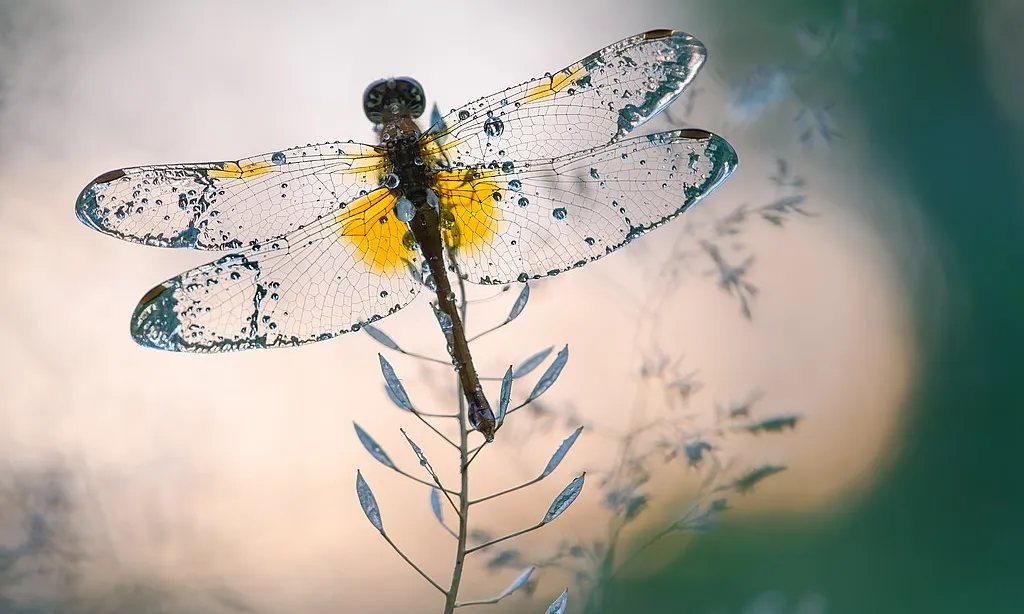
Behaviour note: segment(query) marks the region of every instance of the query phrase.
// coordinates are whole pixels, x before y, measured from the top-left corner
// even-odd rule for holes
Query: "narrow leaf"
[[[529,284],[524,284],[522,289],[515,302],[509,314],[504,323],[505,324],[511,323],[514,320],[520,315],[525,308],[529,299],[530,292],[530,288]]]
[[[514,369],[513,378],[518,378],[526,375],[532,371],[544,361],[553,349],[553,347],[549,347],[529,357]]]
[[[775,417],[769,418],[743,426],[743,429],[753,434],[780,432],[787,428],[791,429],[795,429],[800,416],[792,415],[783,415]]]
[[[407,434],[404,429],[400,429],[403,434],[417,456],[421,465],[429,472],[431,476],[437,477],[436,476],[430,464],[422,450]]]
[[[441,503],[440,492],[437,488],[432,488],[430,494],[430,503],[432,511],[436,519],[444,526],[444,522]]]
[[[547,390],[557,380],[567,361],[568,357],[568,345],[558,352],[555,359],[543,374],[537,382],[533,390],[528,397],[528,402],[537,398]]]
[[[545,612],[545,614],[565,614],[567,603],[567,587],[552,603]]]
[[[513,374],[513,368],[510,366],[503,377],[501,385],[498,409],[496,419],[498,426],[502,424],[510,403]]]
[[[431,132],[440,134],[445,131],[446,127],[443,121],[443,117],[436,102],[431,109],[430,118]]]
[[[545,477],[553,472],[561,462],[580,434],[584,426],[579,426],[572,434],[563,441],[550,459],[542,472],[541,477]]]
[[[399,407],[408,411],[415,411],[407,394],[389,362],[380,354],[378,354],[382,372],[387,387],[390,393],[390,397]]]
[[[551,522],[564,512],[576,499],[580,493],[583,487],[585,476],[585,472],[572,480],[561,492],[554,500],[547,510],[542,522],[544,524]]]
[[[361,443],[371,456],[387,467],[394,469],[395,465],[379,444],[360,427],[357,423],[353,422],[354,427],[358,438]]]
[[[535,566],[530,566],[525,570],[504,590],[496,597],[496,601],[503,599],[522,587],[529,579],[536,568]]]
[[[358,499],[364,513],[373,526],[381,533],[384,533],[380,511],[372,491],[362,476],[361,472],[357,471],[356,487]]]
[[[769,465],[763,465],[763,466],[753,469],[744,474],[735,480],[732,485],[739,493],[745,493],[751,490],[757,483],[770,476],[783,471],[788,467],[783,466]]]
[[[395,351],[402,351],[400,347],[386,334],[372,325],[367,324],[363,326],[363,330],[372,338],[383,345]]]
[[[387,397],[401,410],[406,411],[410,411],[409,408],[403,405],[401,400],[397,397],[396,397],[394,392],[390,386],[385,385],[384,387]]]
[[[435,517],[448,534],[457,539],[458,537],[456,533],[444,522],[442,510],[441,494],[440,490],[436,488],[432,488],[430,494],[429,500],[432,511]]]

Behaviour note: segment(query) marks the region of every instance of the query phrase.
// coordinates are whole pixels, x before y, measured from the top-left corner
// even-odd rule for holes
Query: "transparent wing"
[[[441,191],[441,206],[453,212],[455,225],[470,229],[465,249],[455,251],[462,274],[472,283],[502,284],[550,275],[586,264],[614,251],[652,229],[680,215],[722,183],[736,167],[738,160],[734,150],[723,138],[703,130],[685,129],[626,139],[610,145],[544,161],[517,162],[512,172],[487,174],[485,179]],[[487,233],[471,230],[475,228],[487,228]]]
[[[402,243],[404,225],[390,214],[396,197],[383,187],[355,201],[340,213],[326,217],[265,244],[234,253],[170,279],[147,293],[134,311],[131,327],[132,335],[140,345],[175,351],[220,352],[253,348],[289,346],[322,340],[357,329],[361,324],[387,316],[409,303],[419,292],[421,285],[408,271],[416,256]]]
[[[667,107],[693,79],[706,57],[706,49],[700,41],[686,33],[668,30],[653,30],[615,43],[559,71],[478,100],[453,111],[432,127],[425,140],[425,151],[444,158],[447,165],[484,166],[518,160],[541,160],[601,146],[625,135]]]
[[[76,207],[78,218],[87,225],[106,234],[125,240],[154,246],[214,250],[236,249],[277,237],[339,209],[342,205],[378,187],[378,178],[385,159],[373,146],[349,142],[311,145],[266,154],[237,161],[133,167],[105,173],[88,185],[79,196]]]

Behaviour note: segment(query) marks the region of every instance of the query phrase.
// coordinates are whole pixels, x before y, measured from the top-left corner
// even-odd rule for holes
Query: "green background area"
[[[892,462],[870,492],[826,516],[725,524],[692,542],[671,566],[653,578],[618,585],[612,612],[737,612],[766,590],[789,595],[789,613],[800,595],[817,592],[826,599],[829,614],[899,612],[1024,612],[1024,494],[1020,451],[1024,438],[1019,392],[1024,341],[1022,268],[1024,253],[1020,165],[1011,141],[1021,135],[997,108],[985,80],[985,60],[977,8],[961,2],[928,1],[864,4],[861,13],[884,22],[890,34],[862,59],[862,72],[845,78],[843,105],[857,105],[865,121],[871,159],[911,193],[934,239],[945,286],[940,305],[934,287],[916,287],[913,305],[921,358],[921,380],[907,408],[908,420]],[[807,18],[840,20],[843,8],[839,2],[728,2],[714,9],[742,13],[746,28],[799,22]]]

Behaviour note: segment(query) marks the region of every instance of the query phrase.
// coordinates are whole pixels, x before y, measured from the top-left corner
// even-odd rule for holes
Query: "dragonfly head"
[[[396,119],[409,118],[415,119],[424,113],[426,107],[425,102],[425,96],[422,86],[410,76],[378,80],[370,84],[365,91],[363,97],[363,107],[366,117],[375,124],[382,124]]]

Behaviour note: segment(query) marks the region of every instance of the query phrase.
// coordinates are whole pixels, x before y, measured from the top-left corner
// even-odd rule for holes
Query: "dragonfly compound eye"
[[[368,86],[363,95],[363,103],[364,113],[371,122],[379,124],[389,120],[404,117],[416,118],[424,113],[426,106],[423,88],[416,80],[408,77],[400,77],[375,81]]]

